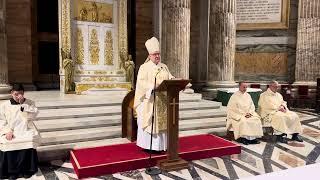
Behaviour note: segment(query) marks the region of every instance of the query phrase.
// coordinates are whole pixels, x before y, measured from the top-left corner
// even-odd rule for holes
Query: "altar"
[[[92,0],[88,1],[82,0],[62,0],[59,6],[59,35],[61,39],[59,43],[60,49],[60,84],[61,92],[74,92],[77,94],[85,94],[104,91],[126,91],[131,89],[134,69],[134,64],[128,52],[127,17],[127,0]]]

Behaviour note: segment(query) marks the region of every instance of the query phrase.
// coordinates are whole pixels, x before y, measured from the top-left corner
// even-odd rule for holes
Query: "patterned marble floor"
[[[320,163],[320,116],[310,111],[302,110],[297,112],[301,118],[303,129],[302,137],[305,142],[301,143],[289,142],[289,144],[285,144],[275,143],[272,138],[262,140],[261,144],[242,146],[242,153],[238,155],[227,156],[218,158],[212,158],[193,161],[189,163],[189,168],[180,171],[164,172],[157,176],[152,177],[144,173],[144,169],[91,178],[87,179],[120,179],[124,180],[139,179],[154,180],[175,179],[179,180],[188,179],[206,180],[219,179],[236,179],[255,176],[259,175],[307,165],[315,163]],[[59,161],[53,161],[49,164],[44,164],[40,166],[38,174],[30,178],[32,179],[57,180],[77,179],[73,171],[71,163]]]

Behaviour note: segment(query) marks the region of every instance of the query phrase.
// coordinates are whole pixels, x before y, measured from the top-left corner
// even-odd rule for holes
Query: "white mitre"
[[[145,43],[145,45],[149,54],[152,54],[156,52],[160,52],[160,48],[158,39],[154,37],[151,37],[153,38],[147,40]]]

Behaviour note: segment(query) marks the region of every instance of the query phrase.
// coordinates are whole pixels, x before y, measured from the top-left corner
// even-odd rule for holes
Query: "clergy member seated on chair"
[[[233,129],[234,133],[234,139],[246,145],[251,144],[257,144],[261,143],[256,139],[263,136],[263,132],[262,127],[260,116],[255,112],[255,107],[251,97],[246,91],[248,86],[246,82],[239,82],[239,91],[235,92],[231,97],[228,103],[227,108],[227,130]]]
[[[4,179],[7,178],[12,179],[16,179],[21,177],[28,178],[37,172],[38,168],[38,161],[36,148],[37,144],[38,134],[36,130],[30,128],[31,124],[33,125],[32,121],[38,113],[38,109],[36,107],[34,102],[28,99],[24,98],[24,87],[20,84],[14,84],[12,88],[11,93],[12,98],[6,101],[0,105],[0,131],[1,135],[0,140],[0,179]]]
[[[167,121],[166,92],[156,92],[156,102],[154,103],[154,88],[160,85],[162,81],[174,78],[169,71],[167,66],[161,62],[160,53],[159,41],[153,36],[152,38],[146,41],[145,45],[149,54],[149,55],[144,64],[141,65],[137,76],[137,81],[135,93],[134,107],[137,113],[137,123],[138,127],[137,134],[137,146],[138,146],[146,150],[150,150],[151,130],[153,114],[155,116],[153,128],[152,145],[151,151],[166,151],[167,147]],[[153,112],[153,108],[155,104],[156,107],[155,114]],[[154,85],[156,76],[156,85]]]
[[[276,91],[279,87],[278,81],[272,81],[269,86],[269,88],[265,92],[261,94],[258,104],[259,108],[259,113],[265,124],[270,123],[274,131],[277,136],[277,141],[283,143],[287,143],[287,139],[283,137],[288,134],[292,134],[292,140],[300,142],[304,141],[297,135],[302,132],[301,124],[298,116],[296,113],[289,110],[286,103],[283,99],[282,95]]]

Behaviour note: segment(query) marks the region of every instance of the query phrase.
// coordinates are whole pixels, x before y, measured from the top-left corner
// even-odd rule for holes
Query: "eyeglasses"
[[[149,54],[152,56],[160,56],[160,53],[155,53],[153,54]]]

